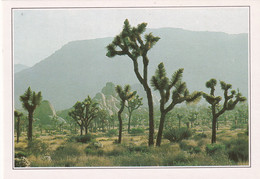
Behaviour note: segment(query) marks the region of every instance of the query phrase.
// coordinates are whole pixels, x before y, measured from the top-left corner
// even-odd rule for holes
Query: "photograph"
[[[250,6],[156,6],[140,7],[18,7],[11,9],[12,85],[12,121],[12,157],[13,170],[23,170],[59,168],[73,169],[78,168],[185,168],[251,168],[250,137],[251,88],[250,77],[251,70],[250,47]]]

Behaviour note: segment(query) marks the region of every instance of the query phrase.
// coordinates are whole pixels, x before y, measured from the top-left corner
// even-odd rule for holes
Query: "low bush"
[[[74,137],[74,139],[76,142],[87,143],[93,140],[94,138],[91,134],[87,134],[87,135],[78,136]]]
[[[224,153],[225,151],[224,152],[225,146],[221,144],[207,144],[205,149],[207,154],[209,155],[213,155],[219,153]]]
[[[148,146],[129,146],[128,148],[129,152],[141,152],[146,153],[150,151]]]
[[[134,135],[143,134],[145,130],[146,129],[140,128],[134,128],[130,130],[130,134]]]
[[[49,146],[48,144],[43,142],[39,140],[31,140],[33,141],[29,141],[28,144],[27,148],[27,152],[30,156],[32,154],[36,156],[40,155],[44,155],[48,153],[49,151]]]
[[[204,133],[199,133],[195,135],[194,138],[195,140],[199,140],[203,138],[207,138],[207,135]]]
[[[15,158],[18,158],[27,157],[27,154],[23,152],[18,152],[16,153],[15,154]]]
[[[105,134],[110,137],[118,135],[118,130],[116,129],[112,129],[110,130]]]
[[[68,157],[76,157],[81,155],[81,152],[79,148],[77,148],[77,146],[73,144],[69,144],[60,146],[52,153],[51,158],[54,160],[61,160]]]
[[[230,159],[236,162],[243,161],[248,161],[249,150],[248,141],[248,136],[246,135],[241,135],[234,139],[230,140],[226,142],[225,143],[225,144],[229,158]]]
[[[173,129],[170,129],[164,132],[164,138],[167,139],[172,142],[179,142],[183,140],[183,139],[187,139],[192,136],[192,131],[190,129],[186,128],[179,128],[181,129],[175,128],[171,128]]]

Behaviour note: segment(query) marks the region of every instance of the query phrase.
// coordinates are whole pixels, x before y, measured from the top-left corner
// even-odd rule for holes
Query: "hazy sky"
[[[225,32],[231,34],[244,33],[248,33],[248,8],[242,7],[232,8],[228,7],[222,8],[208,8],[205,7],[201,8],[142,8],[126,8],[120,9],[116,8],[70,9],[35,9],[21,10],[17,9],[13,10],[14,52],[14,63],[31,66],[47,57],[70,41],[90,39],[105,37],[112,37],[118,34],[122,29],[124,20],[128,18],[131,25],[136,25],[142,22],[148,22],[148,28],[157,28],[166,27],[181,28],[196,31],[214,31]]]

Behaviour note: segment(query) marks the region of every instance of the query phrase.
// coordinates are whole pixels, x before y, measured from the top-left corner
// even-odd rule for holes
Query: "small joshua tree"
[[[42,101],[42,97],[41,92],[38,92],[37,95],[34,91],[33,92],[29,86],[28,88],[25,92],[24,95],[20,96],[20,100],[22,103],[23,108],[28,111],[28,122],[29,120],[28,127],[28,140],[30,141],[32,140],[33,126],[32,127],[33,121],[33,115],[36,108],[41,102]]]
[[[15,118],[17,118],[16,126],[17,138],[17,143],[19,143],[20,130],[20,126],[21,118],[23,115],[23,113],[19,112],[16,110],[15,109],[14,114]]]
[[[229,94],[228,90],[229,90],[233,87],[231,86],[233,85],[229,84],[224,83],[226,82],[220,81],[221,88],[224,92],[224,102],[221,108],[220,106],[220,102],[222,99],[222,97],[220,96],[215,96],[215,87],[217,84],[217,83],[216,79],[210,79],[210,80],[206,82],[206,87],[209,88],[210,88],[210,94],[203,93],[203,96],[206,100],[211,106],[212,120],[212,135],[211,144],[216,143],[216,126],[218,118],[221,115],[226,111],[229,110],[233,110],[235,107],[237,103],[241,102],[246,101],[246,98],[242,96],[242,94],[238,91],[237,93],[235,90],[231,90],[231,94]],[[232,99],[235,98],[235,100]]]
[[[161,142],[162,135],[165,118],[166,114],[170,111],[175,107],[175,105],[179,104],[185,101],[188,102],[192,102],[200,98],[201,94],[200,92],[194,92],[190,95],[188,90],[186,87],[186,83],[181,81],[182,75],[184,69],[180,69],[175,72],[172,76],[171,80],[169,80],[166,76],[166,71],[163,63],[158,64],[158,68],[155,73],[151,80],[151,83],[154,88],[154,90],[158,90],[160,94],[161,97],[160,102],[160,110],[161,114],[159,128],[157,137],[156,146],[160,146]],[[171,90],[174,86],[175,89],[172,92],[172,99],[171,103],[167,106],[165,106],[168,101],[169,101],[170,97]]]
[[[129,114],[128,125],[128,133],[130,132],[130,128],[131,118],[133,111],[138,109],[139,107],[143,105],[142,100],[144,98],[140,98],[139,95],[137,95],[132,98],[127,100],[127,104],[126,106],[128,110]]]
[[[98,103],[93,102],[93,101],[89,96],[82,102],[75,102],[77,103],[73,106],[74,108],[73,110],[69,112],[69,114],[77,123],[80,127],[81,131],[81,136],[83,132],[83,128],[85,128],[85,134],[89,133],[88,132],[88,128],[91,122],[97,115],[99,110],[98,105]]]
[[[125,102],[133,97],[136,93],[136,91],[132,92],[130,92],[130,86],[128,85],[125,86],[124,89],[119,85],[116,86],[116,91],[118,94],[121,100],[120,106],[121,104],[121,106],[118,112],[119,128],[119,134],[118,141],[119,145],[121,143],[122,135],[122,120],[121,115],[123,111],[125,106]]]

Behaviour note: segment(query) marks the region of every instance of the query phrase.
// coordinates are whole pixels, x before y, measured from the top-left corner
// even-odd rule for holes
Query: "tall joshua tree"
[[[180,69],[175,72],[172,76],[171,80],[169,80],[166,76],[166,71],[163,63],[160,63],[157,70],[156,71],[154,76],[152,76],[151,83],[154,88],[154,90],[158,90],[160,94],[161,99],[160,100],[160,114],[161,112],[159,128],[156,142],[156,146],[160,146],[165,118],[166,114],[176,106],[174,105],[176,105],[185,101],[188,102],[192,102],[200,98],[201,94],[200,92],[193,92],[190,96],[189,92],[186,87],[186,83],[181,81],[182,75],[184,69]],[[172,100],[168,106],[166,106],[166,104],[169,100],[172,87],[176,88],[172,91],[172,95],[171,98]]]
[[[35,93],[37,92],[32,91],[30,87],[28,87],[28,88],[22,96],[20,96],[20,100],[22,103],[23,108],[28,111],[28,122],[29,120],[28,127],[28,140],[30,141],[32,140],[33,126],[32,127],[33,119],[33,115],[36,108],[41,102],[42,101],[42,97],[41,92]]]
[[[131,117],[134,110],[137,110],[139,107],[143,105],[142,100],[144,98],[140,98],[139,95],[137,95],[132,98],[128,100],[127,99],[127,104],[126,106],[128,110],[129,114],[128,125],[128,134],[130,131]]]
[[[130,86],[128,85],[125,86],[124,89],[119,85],[116,86],[116,91],[118,94],[121,100],[121,104],[120,104],[121,106],[118,112],[119,128],[119,134],[118,141],[119,145],[121,143],[122,135],[122,120],[121,115],[123,111],[125,106],[125,102],[133,97],[136,93],[136,91],[132,92],[130,92]]]
[[[20,130],[20,126],[21,118],[23,115],[23,113],[19,112],[16,110],[15,109],[14,114],[15,118],[17,118],[16,126],[17,138],[17,143],[19,143]]]
[[[126,55],[132,60],[134,68],[135,73],[137,78],[142,85],[146,93],[148,101],[149,115],[149,140],[148,142],[149,146],[153,146],[154,142],[153,138],[154,132],[154,123],[153,104],[152,93],[148,83],[148,68],[149,60],[147,56],[148,51],[153,47],[160,38],[159,37],[155,37],[150,33],[145,35],[143,40],[142,35],[146,29],[147,23],[141,23],[135,27],[131,27],[127,18],[124,22],[123,29],[121,33],[115,37],[111,44],[108,45],[107,48],[108,51],[106,55],[109,57],[113,57],[117,55],[121,56]],[[139,69],[138,58],[142,58],[142,63],[143,68],[142,73]]]
[[[229,110],[233,110],[235,107],[237,103],[242,102],[246,100],[246,98],[242,96],[242,94],[238,91],[237,93],[235,90],[231,90],[231,94],[229,94],[228,89],[229,91],[232,87],[232,85],[231,84],[227,84],[223,81],[220,81],[221,88],[224,92],[224,102],[221,108],[220,105],[220,101],[222,100],[221,96],[215,96],[215,87],[217,83],[216,79],[210,79],[210,80],[206,82],[206,87],[209,88],[210,88],[210,94],[203,93],[203,96],[206,100],[211,106],[212,120],[212,135],[211,144],[216,143],[216,126],[218,118],[221,115],[226,111]]]

